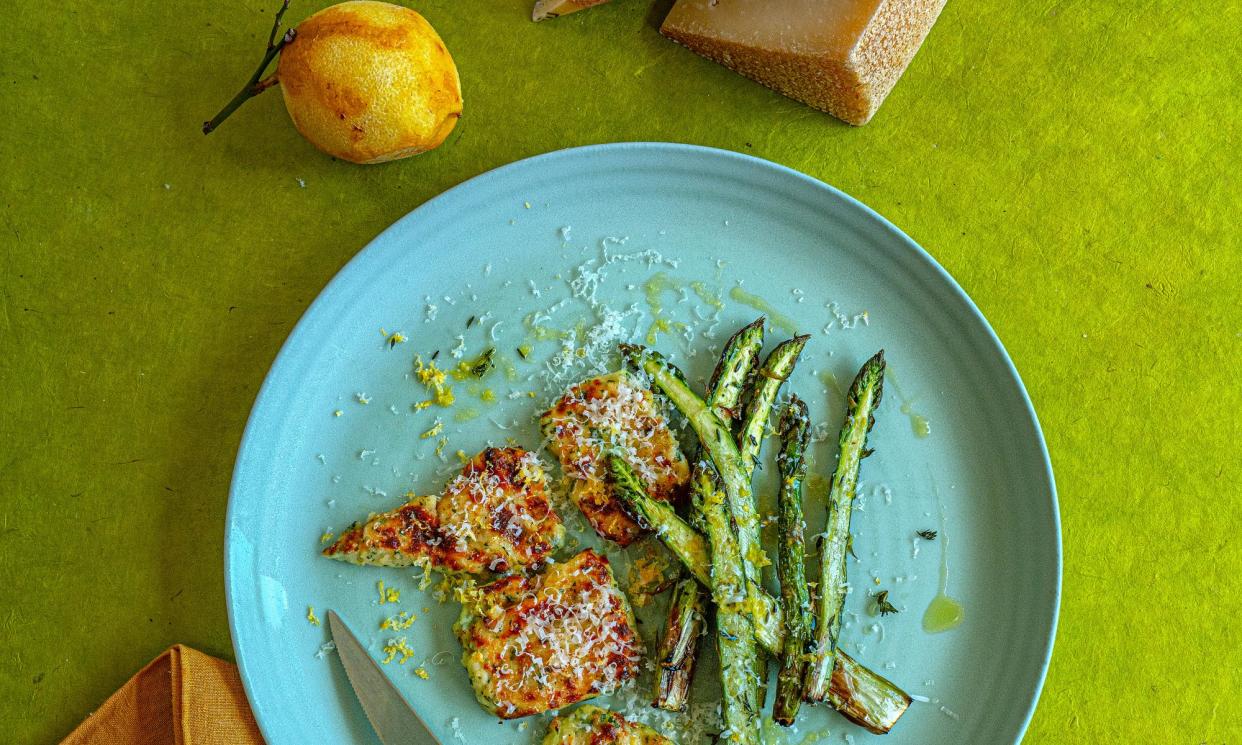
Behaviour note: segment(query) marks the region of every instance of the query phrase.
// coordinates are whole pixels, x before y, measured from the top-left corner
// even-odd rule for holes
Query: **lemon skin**
[[[355,163],[379,163],[407,157],[435,148],[445,140],[461,116],[463,104],[458,73],[452,57],[433,27],[417,12],[400,6],[368,0],[356,0],[331,6],[307,18],[297,27],[295,38],[282,49],[276,73],[290,117],[300,134],[325,153]]]

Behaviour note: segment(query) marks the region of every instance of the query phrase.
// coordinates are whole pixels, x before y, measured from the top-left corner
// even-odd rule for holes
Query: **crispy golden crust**
[[[607,448],[615,449],[629,462],[654,498],[666,501],[675,501],[684,494],[689,477],[689,467],[664,417],[658,410],[651,392],[625,373],[618,372],[586,380],[570,388],[541,418],[541,425],[550,447],[568,476],[574,480],[571,496],[599,535],[625,546],[641,535],[641,529],[626,513],[613,495],[601,454]]]
[[[472,597],[463,598],[463,611],[454,630],[463,646],[463,661],[479,701],[488,711],[505,720],[557,709],[611,691],[638,675],[642,652],[636,624],[627,600],[617,586],[606,558],[588,549],[564,563],[551,565],[544,574],[532,577],[512,575],[475,591]]]
[[[372,516],[362,524],[355,523],[332,544],[323,550],[324,556],[364,565],[393,566],[432,566],[435,547],[441,542],[436,514],[427,508],[428,503],[434,504],[434,497],[417,497],[412,501],[393,511]]]
[[[650,727],[627,720],[615,712],[588,704],[578,707],[568,715],[554,718],[541,745],[676,745],[673,741]]]
[[[363,523],[354,525],[322,553],[326,556],[359,564],[396,566],[423,565],[457,573],[505,572],[538,565],[549,556],[563,536],[563,526],[550,505],[543,472],[534,454],[518,448],[488,448],[474,457],[448,486],[442,498],[420,497],[393,511],[373,516]]]

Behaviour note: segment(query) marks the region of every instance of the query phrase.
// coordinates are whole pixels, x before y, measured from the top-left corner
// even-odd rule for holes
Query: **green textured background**
[[[1242,248],[1239,244],[1240,7],[1236,3],[951,1],[905,77],[870,126],[853,130],[665,42],[654,30],[670,3],[629,0],[536,26],[528,22],[528,0],[430,0],[412,3],[440,30],[462,73],[466,115],[443,149],[396,164],[363,167],[332,161],[298,138],[275,92],[251,103],[208,139],[197,128],[245,80],[261,51],[276,0],[187,3],[11,3],[5,10],[0,55],[0,560],[0,740],[54,743],[146,661],[175,641],[231,658],[222,583],[222,527],[232,460],[253,396],[289,328],[336,270],[383,227],[440,191],[494,166],[565,146],[624,140],[678,140],[752,153],[815,175],[869,204],[912,235],[958,279],[991,321],[1019,367],[1043,422],[1059,484],[1065,543],[1064,603],[1053,663],[1028,742],[1239,742],[1242,570]],[[327,2],[296,2],[293,22]]]

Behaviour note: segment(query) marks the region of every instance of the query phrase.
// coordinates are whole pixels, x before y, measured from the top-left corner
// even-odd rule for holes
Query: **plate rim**
[[[895,238],[913,257],[945,282],[972,317],[982,325],[987,343],[999,354],[1005,370],[1013,379],[1033,431],[1048,488],[1049,505],[1054,533],[1054,580],[1051,614],[1036,686],[1023,712],[1015,743],[1022,741],[1043,692],[1058,630],[1063,578],[1063,536],[1055,477],[1047,444],[1031,397],[1008,351],[983,313],[952,275],[938,263],[930,253],[889,220],[858,199],[824,181],[790,167],[742,152],[692,144],[654,141],[625,141],[565,148],[527,157],[481,172],[424,201],[375,235],[334,274],[303,312],[277,351],[255,396],[235,455],[224,522],[224,566],[225,604],[231,644],[241,683],[257,725],[265,739],[272,740],[271,729],[256,700],[256,675],[243,652],[234,600],[238,591],[233,555],[233,529],[237,516],[242,465],[255,444],[258,429],[257,414],[272,395],[273,373],[289,358],[291,345],[325,296],[361,263],[373,248],[403,230],[404,225],[461,193],[478,187],[478,182],[498,178],[512,171],[535,168],[561,160],[582,159],[588,163],[598,155],[669,152],[696,158],[720,159],[748,167],[772,170],[781,178],[790,178],[842,200],[848,208],[857,210]]]

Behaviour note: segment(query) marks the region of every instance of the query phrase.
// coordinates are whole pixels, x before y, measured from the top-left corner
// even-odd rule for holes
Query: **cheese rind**
[[[755,3],[748,0],[678,0],[661,26],[661,33],[695,52],[783,94],[855,125],[867,124],[910,63],[945,4],[945,0],[783,0],[779,3]]]

